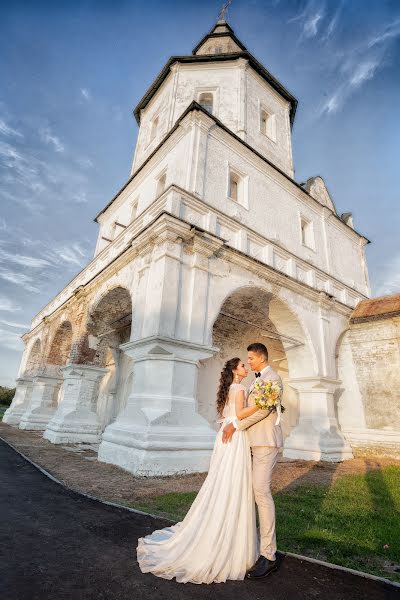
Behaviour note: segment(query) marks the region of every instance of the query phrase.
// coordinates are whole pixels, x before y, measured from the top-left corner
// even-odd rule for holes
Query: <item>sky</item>
[[[14,385],[23,346],[19,336],[29,329],[30,320],[93,258],[98,225],[92,220],[128,179],[138,130],[132,111],[171,55],[191,54],[192,48],[216,24],[220,1],[92,0],[2,2],[0,8],[0,385]],[[299,101],[293,132],[295,178],[299,183],[314,175],[323,176],[339,213],[353,212],[355,228],[372,242],[366,247],[373,296],[400,292],[400,188],[399,184],[400,104],[400,2],[396,0],[234,0],[226,18],[246,47]]]

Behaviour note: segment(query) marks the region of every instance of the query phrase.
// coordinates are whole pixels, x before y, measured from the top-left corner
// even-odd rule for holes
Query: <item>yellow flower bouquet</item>
[[[278,415],[278,418],[275,425],[279,425],[281,414],[286,410],[281,404],[282,386],[277,380],[269,380],[265,381],[261,380],[257,380],[254,385],[255,397],[255,403],[260,409],[269,410],[269,412],[277,411]]]

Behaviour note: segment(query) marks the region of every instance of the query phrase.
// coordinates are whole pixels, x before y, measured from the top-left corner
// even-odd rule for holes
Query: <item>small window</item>
[[[274,141],[276,140],[275,116],[269,113],[265,109],[261,109],[260,116],[260,129],[262,133]]]
[[[214,52],[216,54],[222,54],[222,47],[218,46],[220,47],[215,47]]]
[[[212,114],[213,112],[213,94],[209,92],[205,92],[207,93],[201,93],[199,97],[199,104],[206,110]]]
[[[150,138],[150,142],[152,142],[157,136],[158,131],[159,117],[157,116],[152,120],[151,125]]]
[[[231,171],[229,178],[229,186],[228,195],[231,199],[235,201],[239,201],[239,196],[240,178],[236,173],[232,172]]]
[[[160,196],[164,191],[166,186],[166,173],[165,173],[159,177],[157,181],[157,184],[156,197]]]
[[[313,249],[314,247],[313,227],[312,222],[311,222],[306,219],[302,217],[301,220],[301,243],[306,246]]]

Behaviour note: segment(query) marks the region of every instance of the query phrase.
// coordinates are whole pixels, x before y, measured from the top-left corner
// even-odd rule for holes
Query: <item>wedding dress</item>
[[[256,529],[255,504],[252,486],[251,454],[246,431],[236,431],[229,443],[222,444],[222,431],[225,425],[236,417],[235,398],[238,392],[245,389],[243,385],[234,383],[230,387],[227,401],[224,408],[221,428],[217,434],[210,462],[208,474],[189,511],[182,521],[170,527],[154,531],[151,535],[138,539],[137,558],[142,573],[151,572],[155,575],[167,579],[176,578],[176,582],[200,584],[244,579],[245,573],[256,561],[259,551],[259,543]]]

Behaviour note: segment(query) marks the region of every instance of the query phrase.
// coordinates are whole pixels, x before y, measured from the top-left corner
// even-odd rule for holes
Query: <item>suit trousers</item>
[[[275,560],[276,546],[275,507],[271,491],[271,485],[272,473],[277,461],[280,448],[268,446],[255,446],[251,447],[252,459],[252,477],[254,494],[258,510],[260,529],[260,554],[270,560]]]

